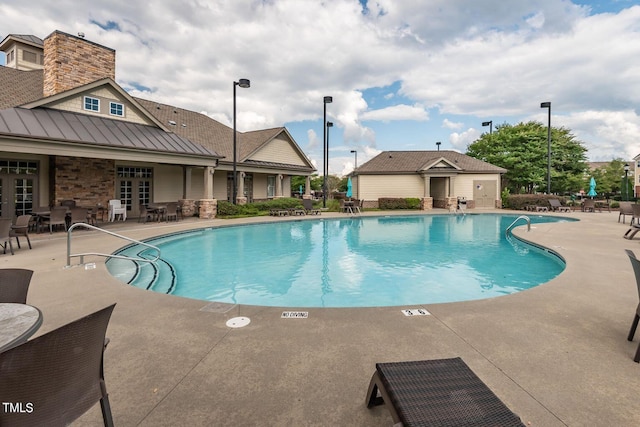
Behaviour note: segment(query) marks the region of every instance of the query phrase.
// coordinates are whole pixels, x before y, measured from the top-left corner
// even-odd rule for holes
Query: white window
[[[124,117],[124,105],[120,103],[114,102],[110,102],[110,114],[116,116],[120,117]]]
[[[100,110],[100,104],[99,99],[91,97],[85,96],[84,99],[84,110],[99,112]]]

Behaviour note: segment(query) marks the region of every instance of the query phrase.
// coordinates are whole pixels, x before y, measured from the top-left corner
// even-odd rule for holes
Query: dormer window
[[[99,112],[100,110],[100,103],[98,98],[88,97],[90,96],[85,96],[84,99],[84,109],[88,111]]]
[[[110,114],[116,116],[120,117],[124,117],[124,106],[122,103],[114,102],[110,102]]]

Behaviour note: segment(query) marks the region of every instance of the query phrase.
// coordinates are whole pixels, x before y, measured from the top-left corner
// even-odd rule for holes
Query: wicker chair
[[[10,233],[11,237],[15,237],[17,242],[18,248],[21,248],[19,236],[24,236],[28,243],[29,249],[32,249],[28,232],[29,232],[30,224],[32,219],[32,215],[21,215],[17,217],[15,224],[11,228]]]
[[[625,250],[631,262],[634,271],[636,283],[638,291],[639,299],[640,297],[640,260],[637,259],[633,251],[629,250]],[[640,303],[639,301],[632,323],[628,337],[628,341],[632,341],[634,337],[638,324],[640,320]],[[639,344],[635,355],[633,360],[637,363],[640,363],[640,344]]]
[[[0,269],[0,302],[5,303],[18,303],[25,304],[26,302],[28,290],[33,273],[33,271],[26,269],[8,268],[6,269]]]
[[[22,403],[26,407],[16,411],[6,410],[0,411],[0,425],[15,426],[63,426],[71,423],[100,401],[105,426],[114,426],[104,378],[103,365],[103,353],[106,346],[105,335],[109,320],[115,304],[105,308],[24,343],[0,354],[0,402]]]
[[[9,246],[10,251],[12,255],[14,255],[11,232],[12,220],[9,218],[0,218],[0,245],[3,249],[3,253],[7,254],[6,253],[7,245]]]

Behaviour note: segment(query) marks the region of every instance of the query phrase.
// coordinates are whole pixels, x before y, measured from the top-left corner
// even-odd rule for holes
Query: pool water
[[[155,264],[111,258],[106,264],[110,272],[124,282],[153,291],[197,299],[237,304],[290,307],[362,307],[428,304],[490,298],[522,291],[549,281],[564,270],[564,261],[553,252],[527,244],[504,232],[517,215],[468,214],[463,215],[429,215],[306,220],[202,229],[150,239],[146,242],[161,248],[161,261]],[[151,258],[153,254],[141,246],[128,246],[117,253]],[[531,216],[532,223],[570,220],[557,217]]]

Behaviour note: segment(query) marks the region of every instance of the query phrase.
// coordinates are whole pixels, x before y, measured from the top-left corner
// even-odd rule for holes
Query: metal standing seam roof
[[[174,133],[168,133],[157,127],[65,111],[45,108],[26,109],[22,108],[10,108],[0,111],[0,135],[17,137],[40,138],[110,147],[139,149],[152,151],[220,158],[219,154]]]
[[[425,170],[431,163],[435,162],[439,159],[443,158],[460,169],[458,173],[507,173],[506,169],[491,164],[454,151],[444,151],[385,151],[380,154],[359,167],[356,172],[359,174],[382,174],[405,173],[417,173]],[[438,167],[433,169],[437,171]]]

